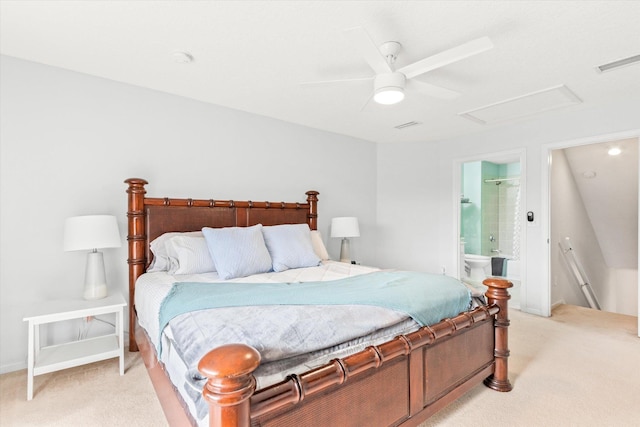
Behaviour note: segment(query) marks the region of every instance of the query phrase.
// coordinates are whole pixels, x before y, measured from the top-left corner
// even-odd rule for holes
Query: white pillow
[[[215,265],[209,251],[204,237],[178,235],[169,239],[165,244],[171,265],[168,271],[171,274],[195,274],[211,272],[215,272]]]
[[[323,242],[321,233],[317,230],[310,230],[311,239],[314,251],[318,257],[322,260],[329,260],[330,258],[327,250]]]
[[[265,243],[272,259],[273,271],[279,272],[294,268],[310,267],[316,266],[320,263],[320,259],[315,252],[312,243],[310,230],[308,224],[284,224],[286,225],[268,226],[262,227]]]
[[[261,223],[254,226],[248,227],[202,228],[202,231],[210,253],[214,261],[216,269],[220,278],[225,280],[252,275],[271,271],[272,262],[263,237]]]
[[[150,243],[150,249],[154,256],[151,264],[146,272],[169,271],[172,262],[169,258],[166,247],[166,242],[173,237],[178,235],[191,236],[198,236],[202,237],[202,231],[195,231],[191,232],[171,232],[165,233],[159,236]],[[177,260],[173,261],[177,263]]]

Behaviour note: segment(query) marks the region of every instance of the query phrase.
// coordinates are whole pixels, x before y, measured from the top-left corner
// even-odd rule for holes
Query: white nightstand
[[[88,300],[80,299],[47,301],[33,306],[23,320],[28,322],[28,372],[27,399],[31,400],[33,396],[33,380],[35,376],[115,357],[119,357],[120,375],[124,375],[124,349],[123,332],[124,308],[127,304],[120,292],[98,300]],[[54,322],[100,315],[115,313],[115,330],[112,334],[40,348],[40,325]]]

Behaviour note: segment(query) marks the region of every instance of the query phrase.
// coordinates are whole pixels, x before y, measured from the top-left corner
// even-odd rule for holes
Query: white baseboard
[[[27,369],[27,365],[26,361],[24,362],[19,362],[10,364],[0,365],[0,374],[3,374],[21,370],[25,370]]]
[[[566,304],[565,300],[561,299],[560,300],[553,303],[552,302],[551,309],[552,310],[560,305]]]

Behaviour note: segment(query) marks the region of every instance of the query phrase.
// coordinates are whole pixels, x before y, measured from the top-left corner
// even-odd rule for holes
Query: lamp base
[[[348,238],[343,238],[341,244],[340,258],[340,262],[351,263],[350,254],[350,243]]]
[[[107,296],[107,289],[103,255],[101,252],[95,251],[87,254],[87,260],[85,274],[84,299],[89,300],[101,299]]]
[[[107,295],[107,288],[105,284],[100,285],[95,285],[89,286],[85,285],[84,293],[83,295],[85,300],[95,300],[105,298]]]

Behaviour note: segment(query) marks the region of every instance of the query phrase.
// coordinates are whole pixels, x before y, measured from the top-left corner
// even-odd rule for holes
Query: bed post
[[[496,315],[495,322],[495,346],[494,350],[495,362],[495,366],[494,373],[484,380],[484,384],[488,387],[496,391],[507,392],[513,389],[508,377],[508,358],[510,354],[508,346],[508,327],[510,323],[508,316],[508,300],[511,298],[507,290],[514,285],[507,280],[496,278],[488,278],[483,281],[483,284],[489,287],[485,295],[487,296],[489,306],[494,305],[499,306],[499,311]]]
[[[209,407],[209,427],[250,427],[250,398],[256,388],[256,382],[252,373],[260,364],[260,354],[252,347],[242,344],[227,344],[212,350],[201,359],[198,365],[198,370],[208,379],[203,389],[203,396]]]
[[[311,230],[317,230],[317,219],[318,215],[317,210],[317,204],[318,200],[317,195],[320,193],[316,191],[308,191],[305,193],[307,196],[307,202],[309,205],[309,212],[307,220],[309,226]]]
[[[144,198],[146,191],[144,187],[148,182],[143,179],[131,178],[124,181],[128,184],[128,209],[127,213],[128,221],[128,236],[127,234],[128,248],[129,280],[129,351],[138,351],[138,347],[135,339],[135,330],[137,321],[135,314],[134,301],[135,281],[144,271],[146,261],[145,256],[145,227],[144,204]]]

